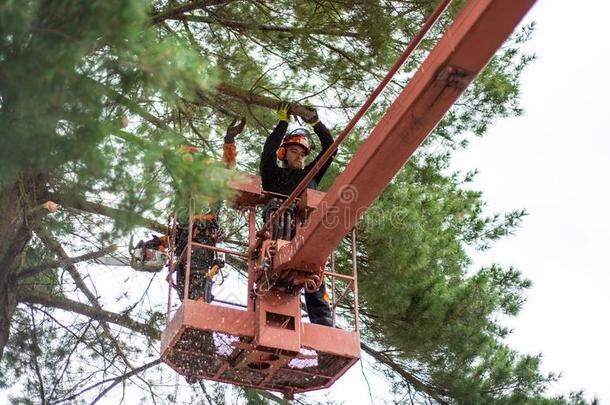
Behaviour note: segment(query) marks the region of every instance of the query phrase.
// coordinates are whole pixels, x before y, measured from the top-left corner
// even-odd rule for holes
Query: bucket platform
[[[288,395],[329,387],[359,359],[360,351],[359,334],[330,327],[300,322],[276,322],[280,317],[273,312],[264,314],[268,321],[257,326],[257,313],[191,300],[186,300],[175,314],[162,335],[162,360],[179,373],[191,381],[201,378],[260,389],[278,391]],[[262,339],[266,344],[259,344]]]

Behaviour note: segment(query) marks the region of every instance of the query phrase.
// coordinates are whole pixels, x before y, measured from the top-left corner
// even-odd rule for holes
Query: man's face
[[[289,169],[303,169],[305,161],[306,155],[307,157],[306,151],[303,147],[296,145],[290,145],[286,147],[286,159],[285,157],[286,164]]]

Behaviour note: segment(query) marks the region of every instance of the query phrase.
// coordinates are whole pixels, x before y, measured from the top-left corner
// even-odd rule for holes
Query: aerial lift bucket
[[[304,322],[301,315],[301,288],[290,291],[272,288],[263,293],[254,287],[257,262],[251,257],[256,244],[255,226],[256,206],[264,197],[258,176],[249,176],[247,182],[235,186],[239,193],[234,204],[239,208],[249,210],[250,246],[248,254],[196,243],[190,239],[181,259],[186,258],[185,293],[182,304],[172,314],[171,307],[171,286],[168,302],[168,322],[161,339],[161,359],[190,382],[200,379],[206,379],[265,390],[280,391],[289,399],[296,393],[328,388],[360,358],[359,330],[347,330]],[[190,270],[190,257],[188,250],[203,249],[220,250],[227,254],[234,254],[248,259],[249,274],[248,305],[244,308],[200,300],[188,299],[188,282]],[[335,296],[336,279],[344,281],[343,297],[351,291],[353,298],[356,291],[355,274],[347,275],[334,273],[334,263],[328,275],[332,282],[333,314],[338,302]],[[302,211],[312,211],[325,194],[308,189],[303,199]],[[172,273],[180,257],[172,257],[169,281],[173,283]]]

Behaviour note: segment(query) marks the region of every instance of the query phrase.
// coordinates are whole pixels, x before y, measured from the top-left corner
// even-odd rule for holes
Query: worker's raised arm
[[[289,104],[283,102],[277,112],[279,121],[274,130],[269,135],[266,140],[264,145],[260,163],[260,173],[263,178],[272,178],[275,172],[278,167],[276,161],[276,152],[280,145],[288,127],[288,112]]]
[[[305,120],[313,127],[313,128],[320,141],[321,149],[315,159],[306,166],[306,170],[310,170],[328,149],[329,149],[333,142],[332,136],[326,127],[319,119],[316,112],[312,110],[312,115]],[[321,168],[314,177],[315,183],[319,183],[332,162],[334,155],[334,153]]]
[[[329,131],[324,124],[319,121],[313,126],[314,131],[318,137],[320,141],[321,145],[321,150],[319,154],[320,156],[329,149],[333,142],[332,136]]]
[[[224,139],[223,150],[223,155],[222,160],[227,168],[232,169],[236,167],[236,162],[237,150],[235,142],[235,138],[238,134],[242,132],[245,126],[246,122],[246,118],[241,118],[238,124],[237,119],[233,120],[227,129]]]

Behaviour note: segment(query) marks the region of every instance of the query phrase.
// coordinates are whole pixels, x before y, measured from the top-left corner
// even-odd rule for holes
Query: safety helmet
[[[183,146],[180,148],[180,152],[185,153],[189,152],[192,153],[197,153],[198,151],[196,146]]]
[[[197,147],[193,146],[183,146],[178,149],[178,153],[180,157],[181,156],[183,160],[194,162],[195,156],[198,152]]]
[[[303,128],[297,128],[286,135],[283,139],[279,147],[276,152],[277,159],[281,161],[285,160],[286,154],[286,146],[294,145],[298,145],[302,147],[306,150],[306,155],[309,155],[315,146],[311,137],[311,133],[307,129]]]

